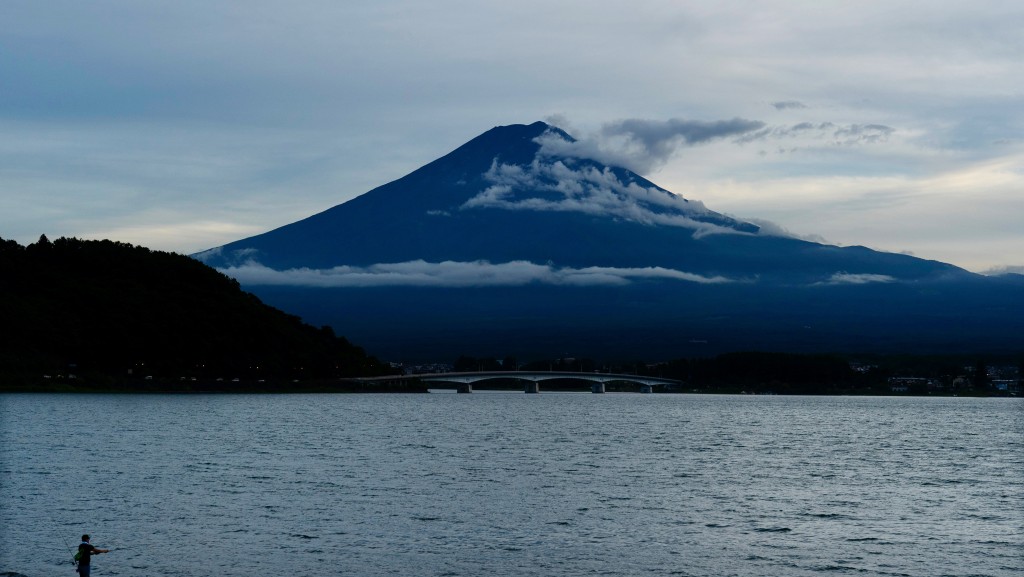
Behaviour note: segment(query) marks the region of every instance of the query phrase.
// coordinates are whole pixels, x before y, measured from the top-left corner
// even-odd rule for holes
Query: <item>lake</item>
[[[94,558],[93,575],[244,576],[256,575],[451,576],[782,576],[825,575],[894,576],[1019,576],[1024,574],[1024,399],[740,396],[480,392],[469,395],[80,395],[0,394],[0,574],[73,576],[69,550],[88,532],[97,546],[115,551]]]

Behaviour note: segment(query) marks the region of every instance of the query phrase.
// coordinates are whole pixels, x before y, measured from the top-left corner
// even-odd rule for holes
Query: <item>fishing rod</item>
[[[77,561],[74,556],[74,552],[67,541],[63,534],[58,528],[56,523],[51,516],[47,513],[47,518],[51,523],[52,528],[54,529],[57,534],[59,534],[66,547],[71,558],[71,563],[77,567]]]

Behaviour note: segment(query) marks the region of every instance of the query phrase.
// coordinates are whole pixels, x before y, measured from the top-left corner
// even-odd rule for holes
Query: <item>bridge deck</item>
[[[464,384],[470,384],[490,380],[509,379],[527,381],[535,383],[553,380],[579,380],[597,383],[624,382],[653,386],[666,385],[681,385],[682,381],[670,379],[624,374],[617,374],[586,372],[527,371],[485,371],[479,372],[437,373],[367,378],[361,380],[369,382],[415,379],[425,382]]]

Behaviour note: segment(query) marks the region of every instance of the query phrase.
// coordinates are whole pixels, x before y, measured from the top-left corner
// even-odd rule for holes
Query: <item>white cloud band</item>
[[[492,185],[462,204],[461,209],[496,208],[511,210],[573,212],[611,217],[644,224],[676,226],[693,229],[695,237],[718,233],[737,234],[739,230],[700,219],[721,217],[697,201],[690,201],[660,188],[642,186],[634,182],[623,182],[609,167],[601,170],[592,165],[570,166],[559,160],[551,161],[538,157],[528,166],[494,163],[483,176]]]
[[[416,260],[399,263],[377,264],[366,267],[339,266],[328,269],[299,268],[284,270],[276,270],[253,261],[237,266],[219,269],[223,273],[247,285],[303,286],[308,287],[369,287],[392,286],[453,287],[519,286],[531,284],[586,286],[605,286],[626,285],[641,279],[666,279],[705,284],[729,283],[733,280],[719,276],[710,277],[661,267],[622,268],[612,267],[559,268],[549,264],[537,264],[527,261],[514,261],[495,264],[485,261],[460,262],[448,261],[436,263]]]
[[[831,276],[829,280],[820,284],[857,284],[880,283],[889,283],[898,280],[890,275],[876,274],[862,274],[836,273]]]

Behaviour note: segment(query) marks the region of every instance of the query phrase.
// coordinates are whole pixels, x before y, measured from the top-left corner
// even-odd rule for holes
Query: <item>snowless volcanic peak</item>
[[[666,358],[728,350],[958,350],[1018,346],[1024,333],[1024,290],[1008,280],[981,277],[947,264],[855,246],[841,247],[770,234],[658,187],[594,145],[578,141],[559,128],[540,123],[496,127],[403,177],[308,218],[197,255],[273,305],[317,325],[329,325],[374,353],[399,358],[454,358],[459,355],[558,354],[567,350],[641,358]]]
[[[213,266],[229,266],[252,261],[274,266],[314,266],[388,263],[419,259],[459,260],[509,258],[550,260],[550,255],[527,253],[524,248],[544,242],[579,245],[583,252],[596,252],[603,240],[623,242],[606,236],[615,228],[614,238],[625,234],[623,226],[639,226],[634,237],[643,237],[650,229],[667,228],[690,238],[724,234],[754,235],[759,227],[709,210],[702,203],[673,194],[626,168],[604,164],[585,154],[572,137],[559,128],[538,122],[532,124],[494,127],[445,156],[401,178],[307,219],[196,255]],[[524,250],[505,250],[499,247],[513,239],[521,240]],[[493,254],[478,250],[490,244]]]

